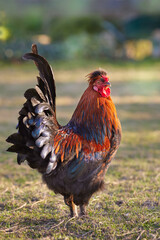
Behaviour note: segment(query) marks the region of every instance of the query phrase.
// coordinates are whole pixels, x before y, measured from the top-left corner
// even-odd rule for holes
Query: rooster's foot
[[[87,215],[86,210],[86,206],[84,205],[80,205],[80,216],[84,216]]]

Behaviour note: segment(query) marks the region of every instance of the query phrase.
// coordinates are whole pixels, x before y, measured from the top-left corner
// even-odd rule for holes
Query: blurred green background
[[[28,50],[33,42],[37,43],[43,55],[50,59],[64,60],[81,58],[112,59],[119,59],[142,60],[148,58],[160,58],[160,5],[158,0],[97,0],[69,0],[65,1],[51,0],[13,0],[11,1],[2,1],[0,11],[0,60],[5,61],[10,60],[14,61],[20,58],[22,54]]]

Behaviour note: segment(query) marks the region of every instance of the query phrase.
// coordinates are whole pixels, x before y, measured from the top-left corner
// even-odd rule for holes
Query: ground
[[[160,63],[146,64],[110,64],[106,62],[96,62],[86,63],[84,62],[78,65],[69,63],[53,63],[56,80],[57,92],[57,116],[61,124],[67,123],[73,112],[79,99],[88,84],[84,78],[86,74],[100,66],[101,67],[107,69],[112,87],[112,97],[115,103],[120,120],[121,120],[123,132],[122,142],[115,158],[112,162],[105,178],[106,186],[104,192],[99,192],[92,197],[88,208],[88,216],[79,218],[69,218],[69,210],[63,201],[62,196],[56,195],[52,192],[42,183],[40,175],[35,170],[31,169],[25,164],[18,166],[16,163],[16,154],[5,152],[8,145],[5,141],[8,135],[14,132],[17,122],[18,112],[24,100],[23,94],[26,89],[35,85],[37,72],[35,68],[32,64],[25,64],[15,63],[11,65],[0,64],[0,180],[0,239],[95,239],[120,240],[160,239],[160,205],[159,201],[160,193],[160,116]]]

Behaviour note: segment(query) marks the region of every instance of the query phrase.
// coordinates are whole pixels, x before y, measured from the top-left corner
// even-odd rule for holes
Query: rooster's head
[[[103,70],[98,70],[96,71],[95,71],[87,75],[89,83],[92,87],[93,90],[97,92],[103,97],[109,97],[110,95],[110,91],[111,93],[110,88],[111,84],[110,84],[108,76],[107,78],[107,73]]]

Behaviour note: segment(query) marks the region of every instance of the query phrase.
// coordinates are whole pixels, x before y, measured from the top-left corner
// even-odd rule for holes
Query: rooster
[[[107,74],[104,70],[97,70],[87,75],[89,85],[83,94],[70,120],[67,125],[61,127],[56,118],[56,107],[55,103],[56,93],[54,78],[52,70],[47,61],[42,56],[38,55],[37,45],[32,45],[32,53],[28,53],[23,56],[23,60],[33,60],[39,71],[38,83],[35,88],[28,89],[24,94],[26,101],[19,113],[18,124],[17,126],[18,132],[9,136],[6,141],[14,144],[6,150],[17,153],[17,161],[19,165],[26,160],[30,167],[38,170],[42,175],[43,180],[51,190],[64,196],[64,203],[69,206],[71,217],[78,216],[77,207],[80,206],[80,215],[86,215],[86,208],[93,193],[99,190],[103,189],[105,173],[119,146],[121,137],[121,127],[120,122],[117,116],[116,109],[110,95],[110,83]]]

